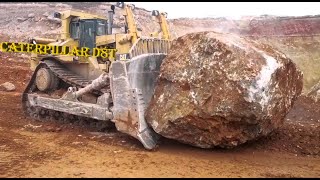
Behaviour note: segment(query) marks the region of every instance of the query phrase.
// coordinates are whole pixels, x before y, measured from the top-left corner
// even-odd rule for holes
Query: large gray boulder
[[[222,34],[213,32],[190,33],[173,41],[170,52],[161,66],[160,75],[155,89],[155,93],[146,111],[146,119],[156,132],[165,137],[202,148],[209,148],[217,146],[224,147],[233,147],[259,137],[267,135],[282,124],[286,115],[301,92],[303,84],[302,79],[302,74],[294,63],[282,53],[268,46],[229,34]]]

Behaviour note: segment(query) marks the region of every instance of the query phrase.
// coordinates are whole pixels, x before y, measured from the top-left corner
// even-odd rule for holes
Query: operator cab
[[[83,29],[88,28],[89,31],[97,36],[107,35],[107,21],[105,20],[91,19],[87,19],[85,20],[71,21],[70,24],[70,37],[76,40],[79,40],[80,38],[80,32],[81,27]],[[89,26],[90,22],[92,25],[92,27]]]
[[[82,18],[75,16],[74,16],[70,19],[69,30],[70,38],[74,39],[79,41],[79,47],[86,47],[92,49],[96,47],[96,36],[112,35],[113,17],[115,7],[111,5],[111,11],[108,11],[108,19],[92,18]],[[59,13],[54,13],[54,17],[57,18],[61,18],[61,14]]]
[[[96,36],[101,36],[106,35],[108,34],[107,29],[107,20],[95,19],[82,19],[80,20],[72,20],[70,23],[70,37],[75,40],[79,40],[79,46],[82,47],[87,47],[91,49],[92,49],[97,46],[96,45]]]

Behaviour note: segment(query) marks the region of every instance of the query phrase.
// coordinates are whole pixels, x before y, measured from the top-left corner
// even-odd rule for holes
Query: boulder
[[[0,85],[0,90],[3,91],[14,91],[16,89],[15,85],[9,82],[6,82]]]
[[[280,52],[266,45],[230,34],[224,34],[212,32],[200,32],[187,34],[174,40],[169,53],[161,66],[160,73],[153,96],[146,110],[145,116],[148,123],[157,133],[167,138],[174,139],[184,143],[203,148],[221,147],[230,148],[267,135],[283,124],[286,115],[301,92],[303,84],[302,80],[303,76],[293,61]]]

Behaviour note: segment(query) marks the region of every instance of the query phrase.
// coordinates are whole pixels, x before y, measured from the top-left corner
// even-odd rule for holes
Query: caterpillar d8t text
[[[31,68],[34,72],[23,94],[23,108],[26,114],[34,118],[40,119],[55,118],[89,122],[99,126],[106,122],[114,124],[118,131],[128,134],[139,140],[145,148],[150,149],[155,148],[159,136],[148,125],[145,120],[144,111],[152,97],[162,61],[167,54],[170,47],[170,36],[166,19],[166,13],[152,12],[153,17],[158,21],[160,30],[150,34],[150,37],[143,37],[137,27],[133,12],[135,6],[117,2],[117,6],[112,6],[106,17],[74,11],[67,11],[54,14],[55,18],[61,18],[61,37],[57,39],[34,38],[30,41],[42,51],[51,53],[41,54],[31,54]],[[116,33],[116,27],[113,23],[113,16],[118,10],[124,11],[125,22],[124,32]],[[79,52],[73,51],[74,46],[83,51]],[[102,54],[108,50],[108,55]]]

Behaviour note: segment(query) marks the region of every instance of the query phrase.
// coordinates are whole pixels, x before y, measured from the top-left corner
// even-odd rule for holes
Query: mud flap
[[[113,121],[115,124],[118,131],[131,135],[140,141],[146,149],[153,149],[157,144],[159,137],[150,126],[146,122],[144,113],[153,95],[156,82],[162,61],[165,57],[165,54],[157,53],[159,54],[146,54],[138,56],[126,61],[117,61],[113,62],[110,69],[111,91],[114,105],[112,110],[113,112]]]

